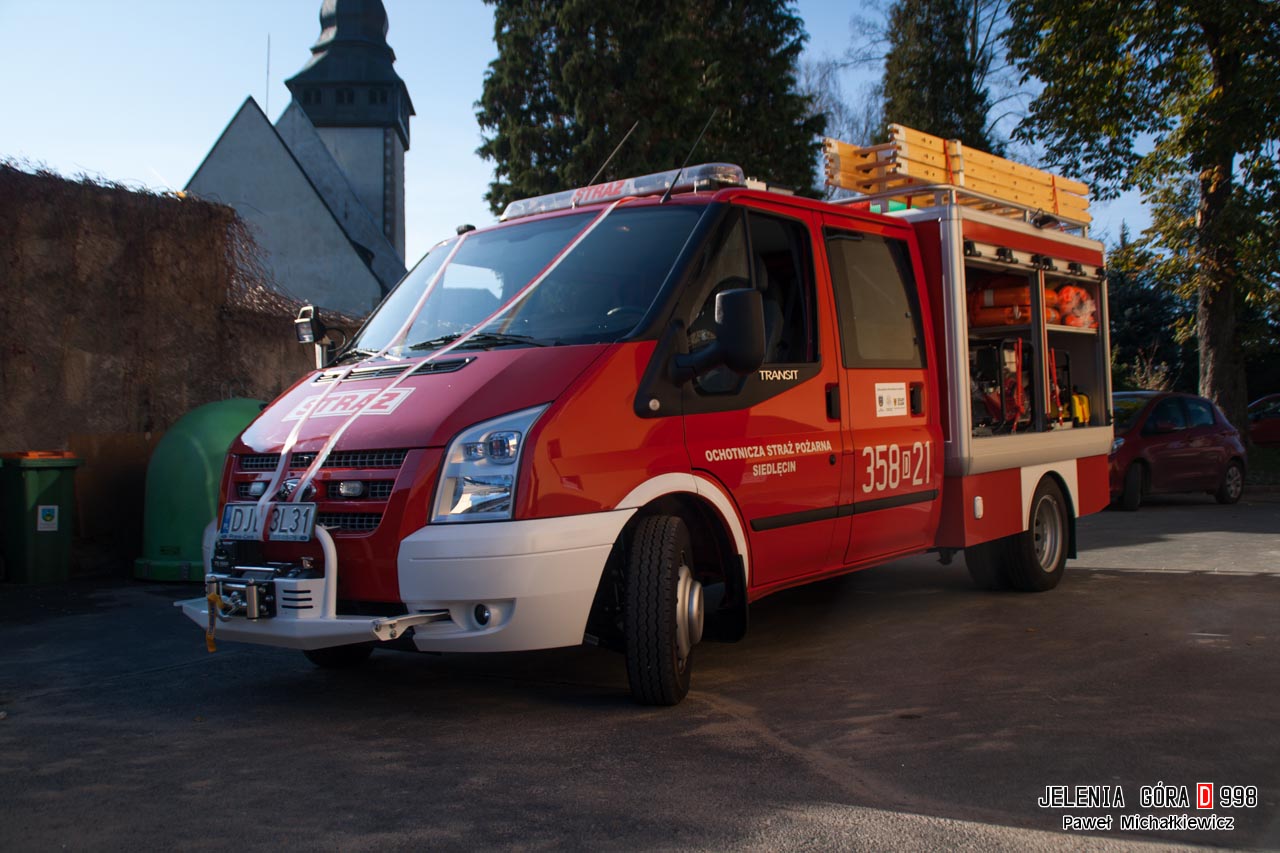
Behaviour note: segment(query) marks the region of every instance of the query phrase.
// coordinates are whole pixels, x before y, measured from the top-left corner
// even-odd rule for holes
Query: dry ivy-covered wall
[[[87,538],[128,525],[123,552],[128,550],[141,523],[141,486],[146,459],[158,436],[185,413],[202,404],[236,395],[271,400],[313,365],[311,350],[294,343],[291,319],[298,306],[263,286],[252,243],[232,208],[192,199],[134,192],[122,187],[68,180],[45,173],[31,174],[0,162],[0,451],[71,449],[87,459],[77,476],[82,532]]]

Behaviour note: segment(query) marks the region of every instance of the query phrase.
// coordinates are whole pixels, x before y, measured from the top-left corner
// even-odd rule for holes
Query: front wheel
[[[1063,575],[1067,557],[1069,533],[1068,506],[1059,486],[1051,479],[1046,478],[1039,483],[1031,503],[1028,530],[1009,538],[1009,579],[1014,588],[1023,591],[1046,591],[1057,586]]]
[[[704,618],[702,587],[693,574],[693,552],[687,527],[677,516],[651,516],[640,520],[635,530],[628,557],[625,585],[624,627],[626,665],[632,696],[638,703],[650,705],[676,705],[685,697],[689,689],[694,646],[701,640]]]
[[[1219,488],[1215,494],[1216,501],[1221,504],[1233,504],[1239,501],[1243,491],[1244,483],[1244,475],[1243,468],[1239,461],[1233,459],[1228,465],[1225,471]]]

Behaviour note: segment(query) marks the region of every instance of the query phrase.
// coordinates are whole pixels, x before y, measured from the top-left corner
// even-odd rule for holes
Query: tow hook
[[[217,620],[229,621],[231,617],[246,609],[245,602],[233,600],[229,608],[219,592],[219,579],[210,574],[206,579],[207,625],[205,634],[207,651],[211,653],[216,652],[215,632]]]
[[[207,624],[205,635],[207,651],[211,653],[216,652],[215,632],[217,616],[222,606],[222,600],[217,591],[217,581],[206,580]]]

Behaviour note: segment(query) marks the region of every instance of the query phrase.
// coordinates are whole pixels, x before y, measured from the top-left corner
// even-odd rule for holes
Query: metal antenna
[[[661,198],[659,203],[662,204],[668,201],[684,170],[686,168],[702,139],[718,112],[718,106],[712,112],[706,123],[688,153],[684,162],[678,171],[675,177]]]
[[[631,127],[624,136],[588,183],[588,186],[594,185],[600,176],[625,143],[630,136],[638,126],[639,122],[638,119]]]

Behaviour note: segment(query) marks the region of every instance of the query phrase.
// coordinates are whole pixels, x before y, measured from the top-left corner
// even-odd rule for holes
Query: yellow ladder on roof
[[[948,195],[958,203],[970,205],[1002,215],[1024,217],[1029,213],[1048,213],[1064,221],[1084,227],[1090,223],[1088,185],[964,146],[959,139],[946,140],[897,124],[889,124],[890,143],[861,147],[830,138],[824,140],[826,184],[911,207],[925,207],[938,204],[939,190],[958,190]]]

